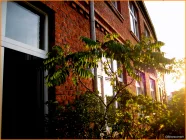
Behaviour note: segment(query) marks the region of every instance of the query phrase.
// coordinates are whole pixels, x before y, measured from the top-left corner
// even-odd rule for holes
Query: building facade
[[[1,56],[0,54],[2,64],[1,71],[2,76],[1,80],[2,84],[2,111],[2,117],[1,121],[2,127],[1,132],[3,138],[43,138],[45,129],[44,128],[43,116],[47,113],[47,108],[43,103],[50,99],[55,99],[62,103],[66,104],[72,101],[77,97],[74,94],[76,90],[69,77],[65,85],[58,86],[54,89],[48,89],[45,85],[44,77],[47,73],[42,70],[35,69],[42,64],[42,60],[46,58],[46,53],[50,51],[53,45],[57,45],[62,46],[67,44],[70,45],[70,50],[74,52],[82,50],[82,43],[79,38],[81,36],[90,37],[90,25],[89,2],[85,1],[46,1],[38,2],[34,1],[32,2],[2,2],[1,5],[2,20],[1,41]],[[96,35],[96,41],[103,41],[104,36],[109,33],[117,33],[119,36],[118,41],[121,43],[128,39],[133,43],[140,41],[142,33],[157,40],[154,28],[143,1],[109,1],[101,2],[95,1],[94,4]],[[141,81],[135,81],[128,87],[138,95],[143,94],[150,96],[156,100],[161,101],[164,93],[164,82],[161,77],[159,80],[156,72],[148,73],[140,72]],[[98,90],[105,95],[113,96],[112,88],[109,84],[108,78],[98,69]],[[121,81],[124,82],[130,81],[130,78],[125,71],[121,76]],[[93,83],[91,79],[83,82],[88,86],[93,89]],[[112,62],[113,69],[117,69],[117,62]],[[49,92],[56,92],[55,97]],[[83,86],[79,90],[86,90]]]

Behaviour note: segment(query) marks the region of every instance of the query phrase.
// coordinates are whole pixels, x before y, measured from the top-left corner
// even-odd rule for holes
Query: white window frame
[[[2,108],[3,94],[3,75],[4,71],[3,73],[4,67],[4,48],[0,46],[0,50],[1,48],[0,53],[0,78],[1,76],[0,83],[0,113],[2,114]],[[1,114],[0,117],[0,124],[2,127],[2,116]],[[2,128],[1,126],[0,129],[0,138],[1,136]],[[1,7],[1,2],[0,5]]]
[[[97,81],[98,85],[99,96],[103,97],[104,96],[103,93],[103,76],[98,75],[98,83]],[[100,83],[101,85],[98,84]],[[100,79],[100,82],[99,81]],[[100,88],[99,89],[99,87],[100,87]],[[100,92],[100,90],[101,90],[101,91]]]
[[[38,8],[34,6],[28,2],[23,2],[32,8],[38,11],[45,16],[44,29],[44,50],[42,50],[33,46],[28,45],[24,43],[11,39],[5,36],[6,26],[6,17],[7,5],[7,1],[4,1],[0,3],[0,8],[2,16],[1,18],[2,24],[2,28],[0,36],[1,40],[0,49],[1,49],[0,53],[1,52],[0,56],[1,58],[1,72],[0,70],[2,77],[0,83],[2,83],[1,85],[0,92],[0,102],[2,99],[3,95],[3,79],[4,61],[4,49],[7,48],[20,52],[38,57],[43,59],[47,58],[48,48],[48,17],[47,13],[44,12]],[[46,85],[44,85],[44,102],[48,101],[48,89]],[[48,108],[46,104],[44,107],[44,113],[47,114],[48,112]],[[45,77],[48,73],[48,71],[46,71],[45,70],[44,75]],[[0,125],[2,125],[1,119],[0,121]],[[1,110],[2,108],[2,101],[1,103]],[[46,83],[46,80],[45,81]]]
[[[7,2],[2,2],[2,26],[1,41],[1,45],[6,48],[8,48],[21,52],[32,55],[37,57],[44,58],[44,59],[48,57],[46,55],[48,51],[48,17],[46,13],[34,6],[27,2],[24,2],[32,8],[38,11],[45,16],[44,30],[44,50],[42,50],[33,46],[17,41],[12,39],[5,36],[6,26],[6,16],[7,6]]]
[[[130,21],[131,29],[134,34],[135,34],[138,39],[139,39],[139,30],[138,23],[139,25],[138,21],[138,18],[136,8],[135,8],[133,3],[129,2],[129,7]],[[130,6],[131,4],[131,8]]]

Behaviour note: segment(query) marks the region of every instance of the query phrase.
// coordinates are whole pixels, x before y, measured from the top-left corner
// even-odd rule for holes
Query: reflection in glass
[[[20,42],[33,46],[39,48],[39,42],[40,20],[40,16],[34,13],[18,4],[13,2],[7,2],[7,7],[6,26],[6,34],[5,36]]]

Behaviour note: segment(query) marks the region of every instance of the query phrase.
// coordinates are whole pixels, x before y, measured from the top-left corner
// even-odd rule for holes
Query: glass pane
[[[150,79],[150,82],[151,90],[153,90],[154,92],[155,88],[155,84],[154,80]]]
[[[140,82],[138,81],[136,81],[136,87],[140,87]]]
[[[109,96],[113,96],[113,88],[110,83],[110,80],[109,79],[105,79],[104,87],[104,91],[105,95]]]
[[[151,95],[154,100],[155,100],[155,92],[153,91],[151,91]]]
[[[135,23],[134,27],[135,25],[134,29],[135,27],[135,35],[139,38],[138,28],[138,24],[136,20],[135,20],[134,24]]]
[[[112,1],[112,2],[116,9],[118,9],[118,6],[117,1]]]
[[[137,89],[137,95],[141,94],[141,88],[139,87],[135,88]]]
[[[134,8],[131,2],[129,2],[129,6],[131,11],[134,12]]]
[[[130,12],[130,23],[132,32],[134,33],[134,26],[132,14]]]
[[[40,16],[34,13],[18,4],[13,2],[7,2],[7,7],[6,26],[6,34],[5,36],[15,40],[35,47],[39,48],[39,32]]]

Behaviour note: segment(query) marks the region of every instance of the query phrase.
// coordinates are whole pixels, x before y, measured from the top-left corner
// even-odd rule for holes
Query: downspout
[[[89,14],[90,16],[90,35],[92,40],[96,41],[96,37],[95,26],[95,22],[94,7],[94,1],[92,0],[90,2]],[[98,84],[97,81],[98,83],[97,69],[95,66],[94,71],[94,91],[97,92],[98,90]],[[108,128],[107,124],[107,120],[105,120],[105,127]],[[106,107],[105,110],[106,112]]]
[[[89,4],[90,7],[89,8],[90,22],[90,36],[92,40],[96,41],[96,37],[95,26],[95,22],[94,7],[94,1],[90,1]],[[98,89],[97,80],[98,82],[97,73],[97,69],[95,66],[94,71],[94,91],[97,91]]]

